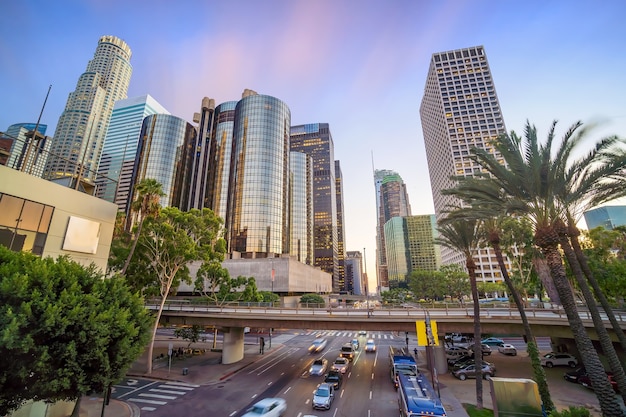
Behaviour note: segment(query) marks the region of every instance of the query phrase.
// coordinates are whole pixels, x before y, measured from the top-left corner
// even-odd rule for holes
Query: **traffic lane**
[[[552,368],[544,368],[552,400],[558,410],[566,409],[570,406],[581,406],[589,409],[593,416],[601,416],[598,400],[594,392],[580,385],[566,381],[563,377],[564,373],[572,369],[567,367],[556,367]],[[506,356],[496,351],[489,356],[484,356],[486,361],[494,363],[496,367],[496,377],[524,378],[532,379],[532,369],[529,358],[525,352],[518,352],[518,356]],[[448,387],[457,398],[463,403],[476,404],[475,379],[460,381],[449,373],[438,375],[440,383]],[[483,386],[483,403],[486,408],[493,409],[490,386],[489,382],[485,380]]]

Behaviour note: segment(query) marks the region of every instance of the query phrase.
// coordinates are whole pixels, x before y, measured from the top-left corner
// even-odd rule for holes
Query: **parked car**
[[[313,376],[319,376],[324,374],[327,370],[328,364],[328,360],[324,358],[317,358],[319,359],[315,359],[311,365],[309,370],[309,374]]]
[[[351,343],[352,343],[354,349],[356,352],[359,348],[360,346],[358,339],[352,339]]]
[[[261,400],[252,406],[242,417],[278,417],[283,415],[287,408],[285,399],[280,398],[266,398]]]
[[[343,380],[343,375],[338,371],[330,371],[326,376],[324,380],[324,382],[333,385],[333,388],[336,390],[340,388],[342,384]]]
[[[326,339],[320,338],[318,338],[313,341],[311,345],[308,349],[310,353],[318,353],[320,352],[326,347],[327,343]]]
[[[485,356],[491,355],[491,349],[489,345],[485,344],[481,344],[481,349],[483,358]],[[470,356],[473,356],[474,352],[473,351],[473,347],[472,345],[469,349],[470,353]]]
[[[576,367],[578,364],[578,360],[573,356],[569,354],[565,353],[557,353],[551,352],[544,355],[541,359],[541,365],[550,368],[554,366],[568,366],[572,368]]]
[[[368,339],[365,346],[365,352],[376,352],[376,347],[375,343],[373,339]]]
[[[312,405],[313,409],[321,409],[330,410],[331,406],[334,399],[334,389],[332,384],[322,383],[318,387],[314,393],[313,398]]]
[[[578,383],[579,383],[585,387],[591,389],[593,389],[592,385],[591,380],[588,374],[584,373],[586,374],[580,376],[578,379]],[[607,376],[608,379],[613,389],[616,393],[619,393],[619,389],[617,383],[617,382],[614,378],[612,372],[606,372]]]
[[[482,340],[481,339],[481,344],[485,344],[491,346],[499,346],[500,344],[504,344],[504,342],[502,339],[494,337],[489,337]]]
[[[452,346],[454,347],[450,347],[445,350],[448,363],[451,363],[462,357],[466,356],[470,356],[470,352],[467,348],[456,346]]]
[[[461,380],[465,380],[468,378],[476,378],[476,366],[474,363],[463,368],[454,371],[453,375]],[[495,376],[495,367],[493,364],[483,363],[482,369],[483,377],[484,378],[488,377]]]
[[[472,357],[468,356],[464,356],[451,363],[449,363],[449,367],[450,367],[452,371],[463,368],[468,365],[473,364],[475,363],[475,359]]]
[[[331,367],[332,370],[337,371],[343,374],[345,374],[349,368],[350,362],[347,358],[341,357],[337,357]]]
[[[582,366],[570,371],[566,372],[564,375],[564,379],[569,382],[578,383],[581,376],[586,375],[586,370],[584,366]]]
[[[498,346],[498,351],[503,354],[505,355],[509,355],[516,356],[517,354],[517,349],[511,344],[507,344],[505,343]]]

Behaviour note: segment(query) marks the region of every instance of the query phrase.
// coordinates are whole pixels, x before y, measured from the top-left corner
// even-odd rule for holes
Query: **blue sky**
[[[552,119],[559,119],[560,133],[577,120],[602,123],[593,139],[608,134],[626,135],[626,1],[557,1],[313,0],[152,1],[136,0],[41,1],[0,1],[0,55],[3,59],[0,68],[0,131],[15,123],[36,121],[49,85],[53,86],[42,118],[51,136],[68,97],[92,56],[101,35],[113,35],[124,39],[132,49],[133,72],[128,97],[150,94],[173,114],[190,121],[205,95],[219,102],[239,99],[245,87],[283,100],[291,108],[292,124],[329,122],[344,178],[346,250],[366,250],[369,276],[375,276],[375,201],[372,168],[397,170],[407,185],[413,215],[434,213],[419,113],[430,57],[436,52],[478,45],[485,47],[507,129],[521,132],[526,119],[535,124],[543,137]]]

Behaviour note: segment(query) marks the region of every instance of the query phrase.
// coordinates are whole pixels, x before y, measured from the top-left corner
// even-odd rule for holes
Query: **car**
[[[351,361],[354,359],[355,349],[353,344],[351,343],[346,343],[341,347],[340,352],[340,356],[346,358]]]
[[[309,374],[313,376],[320,376],[324,374],[327,370],[328,366],[328,360],[324,358],[319,358],[314,360],[309,369]]]
[[[325,377],[324,382],[327,383],[332,384],[334,389],[336,390],[340,388],[342,384],[343,380],[343,375],[338,371],[330,371]]]
[[[352,339],[351,344],[352,342],[353,348],[356,352],[359,349],[360,345],[358,339]]]
[[[448,333],[450,334],[446,334],[444,338],[446,342],[461,342],[461,340],[465,337],[463,334],[459,333]]]
[[[279,398],[266,398],[259,401],[252,406],[242,417],[277,417],[282,416],[285,412],[287,407],[285,399]]]
[[[586,375],[586,370],[584,366],[582,366],[570,371],[564,373],[564,379],[569,382],[578,383],[581,376]]]
[[[327,340],[322,338],[318,338],[313,341],[311,345],[308,349],[310,353],[318,353],[322,351],[326,346],[327,344]]]
[[[452,346],[454,347],[450,347],[445,350],[446,356],[448,363],[451,363],[462,357],[466,356],[470,356],[470,352],[467,348],[456,346]]]
[[[465,380],[469,378],[476,378],[476,364],[470,364],[463,368],[454,371],[452,374],[456,377],[461,380]],[[483,378],[494,376],[496,371],[494,365],[487,363],[483,363],[482,370]]]
[[[472,357],[468,356],[464,356],[452,362],[449,362],[449,367],[453,370],[460,369],[468,365],[473,364],[475,363],[475,359]]]
[[[489,337],[482,340],[481,339],[481,344],[485,344],[491,346],[499,346],[500,344],[504,344],[504,341],[501,339],[494,337]]]
[[[364,330],[360,330],[358,333],[359,336],[366,336],[367,334],[368,333]]]
[[[481,344],[481,349],[483,358],[485,356],[491,355],[491,349],[489,345],[485,344]],[[469,349],[470,353],[470,356],[473,356],[474,352],[473,351],[473,347],[472,345]]]
[[[581,375],[578,379],[578,383],[579,383],[583,386],[590,389],[593,389],[591,382],[591,380],[588,374],[583,374],[585,375]],[[611,385],[613,389],[616,393],[619,393],[619,389],[617,383],[617,382],[614,378],[613,374],[610,372],[606,372],[608,378]]]
[[[516,356],[517,354],[517,349],[511,344],[504,343],[498,346],[498,352],[505,355],[509,355]]]
[[[343,374],[345,374],[349,368],[350,362],[347,358],[343,357],[337,357],[331,366],[331,370],[337,371]]]
[[[554,366],[568,366],[574,369],[578,364],[578,360],[572,355],[565,353],[557,353],[551,352],[544,355],[541,359],[541,365],[550,368]]]
[[[369,352],[376,352],[376,347],[375,343],[373,339],[368,339],[365,346],[365,349],[364,349],[366,353]]]
[[[312,405],[313,409],[321,409],[330,410],[331,406],[334,399],[334,388],[332,384],[322,383],[317,388],[313,395]]]

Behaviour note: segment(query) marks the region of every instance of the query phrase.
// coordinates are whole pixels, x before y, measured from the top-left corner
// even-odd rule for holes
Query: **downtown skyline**
[[[0,70],[0,89],[6,102],[0,115],[0,131],[15,123],[35,123],[49,84],[53,85],[41,122],[48,125],[48,134],[53,133],[68,97],[101,36],[112,35],[123,39],[133,51],[131,62],[133,72],[127,97],[150,94],[174,115],[191,122],[203,96],[215,97],[217,104],[237,99],[246,87],[284,101],[292,111],[291,124],[328,123],[333,133],[336,159],[342,161],[346,251],[365,251],[369,279],[375,278],[376,199],[372,168],[394,170],[405,180],[414,215],[434,214],[419,112],[432,53],[480,45],[486,49],[506,128],[521,133],[526,120],[536,124],[543,139],[553,118],[559,120],[559,135],[575,121],[606,123],[592,138],[610,134],[626,135],[626,112],[622,103],[626,87],[622,73],[626,57],[621,51],[626,32],[621,22],[626,15],[626,5],[618,1],[602,2],[602,8],[590,1],[505,4],[494,1],[443,2],[415,1],[295,1],[237,2],[227,5],[217,2],[184,2],[179,5],[157,4],[149,10],[143,0],[122,7],[123,2],[61,2],[26,1],[0,6],[4,16],[20,16],[25,19],[9,19],[0,30],[0,46],[6,63]],[[44,30],[24,30],[24,22]]]

